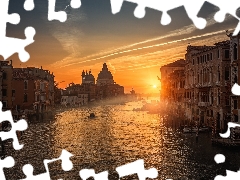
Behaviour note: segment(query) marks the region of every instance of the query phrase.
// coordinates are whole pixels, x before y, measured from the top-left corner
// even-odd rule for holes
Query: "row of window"
[[[196,61],[195,59],[192,60],[192,64],[194,65],[197,64],[201,64],[211,60],[213,60],[213,53],[207,53],[209,54],[202,55],[198,57],[197,57]],[[224,50],[224,55],[225,59],[229,59],[230,57],[230,51],[228,50]],[[218,50],[217,53],[217,57],[219,60],[220,56],[220,50]]]

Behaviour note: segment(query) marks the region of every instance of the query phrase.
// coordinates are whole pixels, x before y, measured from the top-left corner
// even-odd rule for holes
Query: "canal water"
[[[16,151],[12,148],[11,141],[6,141],[6,154],[14,157],[16,163],[14,167],[4,170],[7,179],[11,180],[26,178],[22,171],[22,166],[29,163],[34,167],[34,174],[44,173],[45,169],[42,160],[58,158],[63,148],[74,155],[71,159],[75,167],[70,172],[64,172],[61,168],[61,162],[56,162],[49,165],[51,179],[65,179],[76,180],[80,179],[79,170],[86,168],[93,168],[98,173],[104,171],[110,171],[109,180],[118,179],[115,169],[119,166],[136,161],[140,159],[144,159],[146,169],[155,167],[159,174],[157,179],[162,180],[169,179],[190,180],[209,180],[220,174],[225,175],[226,169],[237,171],[240,167],[240,154],[238,149],[225,148],[211,145],[211,134],[205,133],[199,134],[198,142],[196,142],[195,134],[183,134],[177,129],[165,126],[165,120],[161,116],[141,111],[131,111],[135,108],[143,106],[140,102],[130,102],[123,105],[110,105],[104,104],[97,106],[76,108],[58,111],[53,119],[36,122],[29,124],[29,128],[25,131],[20,141],[24,146],[23,150]],[[226,155],[226,162],[221,164],[215,164],[214,157],[217,153]],[[97,117],[93,119],[87,118],[92,111]],[[139,178],[135,175],[121,179],[137,179]]]

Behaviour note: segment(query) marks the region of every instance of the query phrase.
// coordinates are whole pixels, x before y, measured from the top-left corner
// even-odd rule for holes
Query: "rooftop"
[[[184,67],[186,63],[187,62],[183,59],[181,59],[176,61],[175,61],[171,63],[165,65],[160,68],[165,67]]]

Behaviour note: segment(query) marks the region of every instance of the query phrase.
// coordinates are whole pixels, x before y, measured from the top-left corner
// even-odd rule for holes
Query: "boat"
[[[96,117],[94,113],[90,113],[89,118],[92,119]]]
[[[208,132],[209,131],[209,127],[204,126],[199,128],[199,132]]]
[[[183,133],[194,133],[198,132],[198,128],[196,127],[189,127],[185,126],[183,129]]]

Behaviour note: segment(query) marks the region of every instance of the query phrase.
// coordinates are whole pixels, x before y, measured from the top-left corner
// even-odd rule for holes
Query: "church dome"
[[[108,69],[106,63],[105,64],[104,62],[103,67],[99,74],[98,75],[97,80],[97,84],[99,85],[110,84],[114,84],[113,76],[112,74]]]
[[[91,74],[89,74],[85,76],[85,80],[88,81],[95,81],[95,79],[93,75]]]
[[[104,63],[103,66],[102,71],[100,71],[100,73],[98,75],[98,80],[101,79],[109,79],[113,80],[113,77],[111,73],[108,69],[106,63]]]

